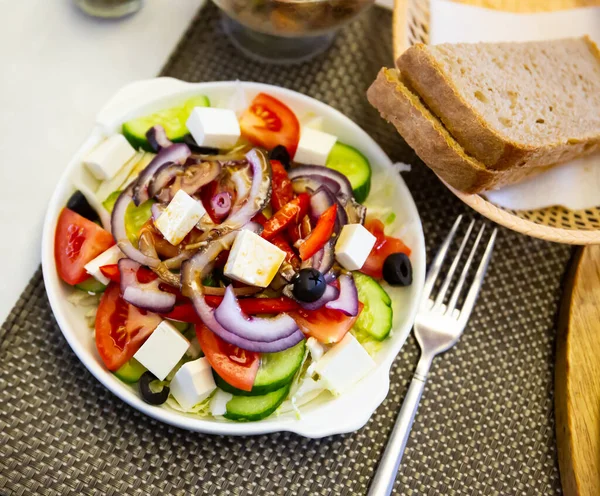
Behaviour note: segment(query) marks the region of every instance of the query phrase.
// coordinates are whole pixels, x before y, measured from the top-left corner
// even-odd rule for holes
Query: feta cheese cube
[[[275,276],[286,256],[285,252],[253,232],[248,230],[241,230],[237,235],[230,252],[228,259],[224,268],[224,275],[228,277],[250,285],[261,287],[267,287]]]
[[[336,136],[308,127],[303,127],[297,149],[293,161],[301,163],[314,165],[325,166],[328,156],[337,140]]]
[[[227,403],[233,398],[233,395],[224,391],[218,388],[214,396],[211,400],[210,409],[212,416],[221,416],[225,414],[227,410],[226,407]]]
[[[185,409],[189,409],[205,399],[216,389],[216,385],[213,376],[211,367],[207,359],[205,357],[183,364],[179,369],[173,378],[170,384],[170,392],[180,405]]]
[[[133,356],[137,360],[161,381],[165,379],[183,356],[190,345],[189,341],[171,324],[166,321],[162,321]]]
[[[335,256],[337,261],[346,269],[351,271],[361,269],[368,257],[377,240],[375,236],[368,231],[365,227],[360,224],[346,224],[342,229],[335,246]]]
[[[89,153],[83,162],[93,175],[100,181],[112,179],[125,164],[136,154],[136,150],[132,147],[124,136],[120,134],[115,134],[101,143]]]
[[[375,368],[376,364],[367,352],[351,333],[347,333],[343,339],[329,350],[323,356],[317,363],[315,371],[329,390],[335,394],[340,394],[346,391],[359,381]]]
[[[103,284],[108,285],[110,281],[100,270],[100,267],[116,264],[124,255],[117,245],[116,244],[89,262],[84,267],[86,272]]]
[[[207,212],[201,202],[194,199],[183,190],[179,190],[166,208],[156,221],[155,224],[157,228],[172,245],[177,246]]]
[[[191,113],[186,123],[186,126],[198,145],[220,149],[233,147],[238,140],[241,134],[240,127],[235,112],[229,109],[206,107],[195,107]]]

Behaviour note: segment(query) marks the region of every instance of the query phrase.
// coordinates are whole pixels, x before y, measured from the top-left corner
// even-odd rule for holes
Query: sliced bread
[[[445,44],[433,46],[418,44],[408,49],[397,61],[397,66],[410,86],[423,100],[465,151],[485,165],[488,169],[499,170],[536,167],[570,160],[600,149],[600,51],[588,37],[581,38],[522,43]]]
[[[454,188],[466,193],[476,193],[516,182],[543,171],[546,167],[497,171],[487,169],[484,164],[472,157],[457,143],[437,117],[433,115],[416,94],[411,91],[401,80],[397,70],[382,68],[367,93],[368,100],[380,113],[383,118],[393,124],[408,144],[414,149],[417,154],[437,175]]]

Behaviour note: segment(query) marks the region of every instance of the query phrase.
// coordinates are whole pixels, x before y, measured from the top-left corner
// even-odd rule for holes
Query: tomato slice
[[[260,363],[260,357],[259,353],[247,351],[226,342],[210,331],[203,323],[196,326],[196,332],[199,343],[202,350],[215,372],[225,381],[232,386],[245,391],[251,391]]]
[[[110,283],[103,295],[98,308],[95,323],[95,337],[97,350],[104,363],[109,370],[114,371],[118,369],[128,361],[137,351],[162,320],[160,316],[151,312],[147,312],[127,303],[120,295],[119,285],[115,283]]]
[[[299,246],[300,259],[304,261],[311,257],[325,245],[325,244],[332,236],[336,219],[337,206],[335,203],[325,211],[319,219],[317,224],[308,237]]]
[[[279,210],[286,204],[294,198],[294,194],[292,184],[284,167],[278,160],[271,160],[272,174],[272,190],[271,205],[275,211]]]
[[[310,196],[306,193],[302,193],[295,198],[287,203],[282,207],[270,218],[264,223],[264,229],[261,235],[264,239],[270,240],[274,236],[281,231],[287,226],[293,223],[296,224],[300,223],[307,212],[310,204]]]
[[[55,235],[55,260],[59,277],[68,284],[74,285],[85,281],[89,276],[84,267],[89,262],[115,244],[112,235],[101,227],[71,210],[64,207],[58,219]]]
[[[365,226],[377,239],[377,240],[366,261],[360,271],[372,277],[379,279],[383,277],[382,271],[385,260],[390,254],[397,253],[403,253],[410,257],[411,249],[404,244],[400,239],[384,235],[384,225],[378,218],[366,221]]]
[[[267,314],[277,314],[285,312],[291,312],[300,308],[297,302],[287,297],[282,296],[277,298],[240,298],[238,301],[243,312],[248,315]],[[187,301],[177,305],[171,312],[163,315],[164,318],[177,321],[197,324],[202,323],[191,302]],[[207,295],[204,297],[209,306],[215,308],[219,306],[223,299],[223,296]]]
[[[264,93],[260,93],[254,98],[249,107],[240,118],[240,125],[242,136],[255,145],[271,150],[278,145],[285,146],[291,158],[295,155],[300,135],[300,126],[297,118],[291,109],[280,101]]]
[[[339,342],[352,327],[363,309],[364,305],[359,302],[359,312],[356,317],[351,317],[338,310],[334,310],[323,307],[317,310],[312,311],[303,309],[290,313],[300,328],[304,333],[317,339],[320,343],[329,344]]]

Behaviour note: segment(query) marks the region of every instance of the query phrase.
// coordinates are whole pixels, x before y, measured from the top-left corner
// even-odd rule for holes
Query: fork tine
[[[493,231],[489,241],[470,288],[462,308],[460,310],[459,321],[463,324],[465,324],[469,317],[473,308],[482,285],[487,268],[492,256],[493,248],[497,234],[497,227]]]
[[[443,282],[435,301],[433,308],[440,308],[442,304],[455,272],[465,247],[467,243],[475,222],[474,218],[470,224],[464,236],[460,245],[457,253],[453,261]]]
[[[452,228],[437,253],[432,263],[427,276],[423,290],[422,302],[427,302],[436,280],[442,266],[452,240],[462,219],[462,215],[459,215],[456,220]]]
[[[447,307],[447,312],[450,316],[454,310],[464,284],[467,275],[473,259],[485,229],[485,222],[480,229],[460,276]]]

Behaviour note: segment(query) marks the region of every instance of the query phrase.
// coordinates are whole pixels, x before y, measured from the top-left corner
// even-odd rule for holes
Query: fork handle
[[[368,496],[389,496],[392,492],[397,474],[423,391],[427,378],[427,373],[431,360],[426,365],[420,362],[414,375],[396,421],[380,463],[369,490]]]

